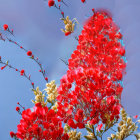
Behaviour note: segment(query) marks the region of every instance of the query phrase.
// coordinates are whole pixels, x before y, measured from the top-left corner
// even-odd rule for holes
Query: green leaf
[[[60,20],[65,20],[65,18],[60,18]]]
[[[37,91],[35,89],[31,89],[33,91]]]
[[[88,140],[92,140],[92,138],[87,137],[89,136],[83,136]]]
[[[87,131],[88,131],[92,133],[93,133],[92,129],[91,129],[87,127],[86,126]]]
[[[104,130],[100,130],[101,134],[103,131]]]

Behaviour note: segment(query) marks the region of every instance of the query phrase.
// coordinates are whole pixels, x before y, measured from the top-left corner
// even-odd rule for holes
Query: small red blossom
[[[25,71],[23,68],[20,72],[21,75],[24,75]]]
[[[86,0],[81,0],[82,3],[85,3]]]
[[[64,12],[61,12],[62,15],[64,15]]]
[[[34,83],[32,82],[33,87],[34,85]]]
[[[7,65],[3,66],[1,68],[2,71],[5,67],[6,68]]]
[[[20,109],[20,107],[16,107],[16,111],[19,111]]]
[[[66,36],[70,35],[72,33],[70,32],[66,32],[65,35]]]
[[[48,77],[45,77],[45,80],[48,81]]]
[[[55,2],[54,0],[49,0],[48,3],[49,8],[50,7],[54,6]]]
[[[13,138],[16,134],[12,131],[10,133],[11,138]]]
[[[101,124],[97,126],[96,130],[99,131],[102,129],[103,125],[104,124]]]
[[[8,25],[6,24],[3,25],[4,30],[7,30],[8,29]]]
[[[58,0],[58,2],[61,2],[61,0]]]
[[[138,115],[136,115],[134,116],[132,117],[136,119],[138,118]]]
[[[32,51],[28,51],[27,54],[29,56],[33,55],[32,54]]]
[[[92,8],[92,12],[95,12],[95,10],[96,9]]]

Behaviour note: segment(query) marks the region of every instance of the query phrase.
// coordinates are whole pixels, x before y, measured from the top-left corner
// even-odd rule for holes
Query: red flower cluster
[[[16,137],[21,139],[22,140],[24,139],[29,140],[35,139],[42,140],[50,140],[48,139],[55,140],[68,140],[68,138],[69,138],[67,134],[63,134],[63,129],[61,121],[58,117],[54,110],[48,110],[48,108],[46,107],[42,107],[40,103],[37,103],[33,109],[28,109],[22,112],[22,118],[19,125],[17,126],[18,130],[17,129]]]
[[[83,128],[85,123],[89,120],[91,124],[96,124],[100,121],[106,123],[109,115],[111,121],[119,118],[119,113],[121,105],[120,104],[120,98],[123,88],[119,82],[122,78],[125,71],[126,64],[123,59],[124,54],[125,56],[125,51],[124,47],[120,43],[122,36],[118,28],[115,24],[112,19],[107,12],[101,11],[94,11],[94,15],[89,19],[85,25],[79,38],[79,44],[69,60],[69,69],[66,75],[61,79],[61,83],[58,92],[59,94],[57,99],[59,100],[58,105],[59,115],[63,118],[65,123],[67,122],[73,128]]]

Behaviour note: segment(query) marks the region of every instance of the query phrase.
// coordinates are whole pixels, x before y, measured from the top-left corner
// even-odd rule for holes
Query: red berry
[[[18,71],[18,69],[15,70]]]
[[[19,102],[16,103],[19,105]]]
[[[21,49],[24,47],[20,46]]]
[[[62,15],[64,15],[64,12],[61,12]]]
[[[33,55],[32,54],[32,51],[28,51],[27,54],[29,56]]]
[[[54,0],[49,0],[48,3],[49,8],[50,7],[54,6],[55,2]]]
[[[3,25],[4,30],[7,30],[8,29],[8,25],[6,24]]]
[[[32,84],[33,85],[34,85],[33,81]]]
[[[10,133],[11,138],[12,138],[16,135],[15,134],[12,130]]]
[[[19,111],[21,109],[18,107],[16,107],[16,111]]]
[[[84,3],[85,1],[86,0],[82,0],[80,1]]]

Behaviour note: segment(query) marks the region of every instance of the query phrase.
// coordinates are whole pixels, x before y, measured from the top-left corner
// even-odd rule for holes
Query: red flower
[[[18,107],[16,107],[16,111],[19,111],[21,109]]]
[[[58,2],[61,2],[61,0],[58,0]]]
[[[54,0],[49,0],[48,3],[49,8],[50,7],[54,6],[55,2]]]
[[[12,130],[10,133],[11,138],[12,138],[16,135],[15,134]]]
[[[33,55],[32,54],[32,51],[28,51],[27,54],[29,56]]]
[[[8,25],[6,24],[3,25],[4,30],[7,30],[8,29]]]

